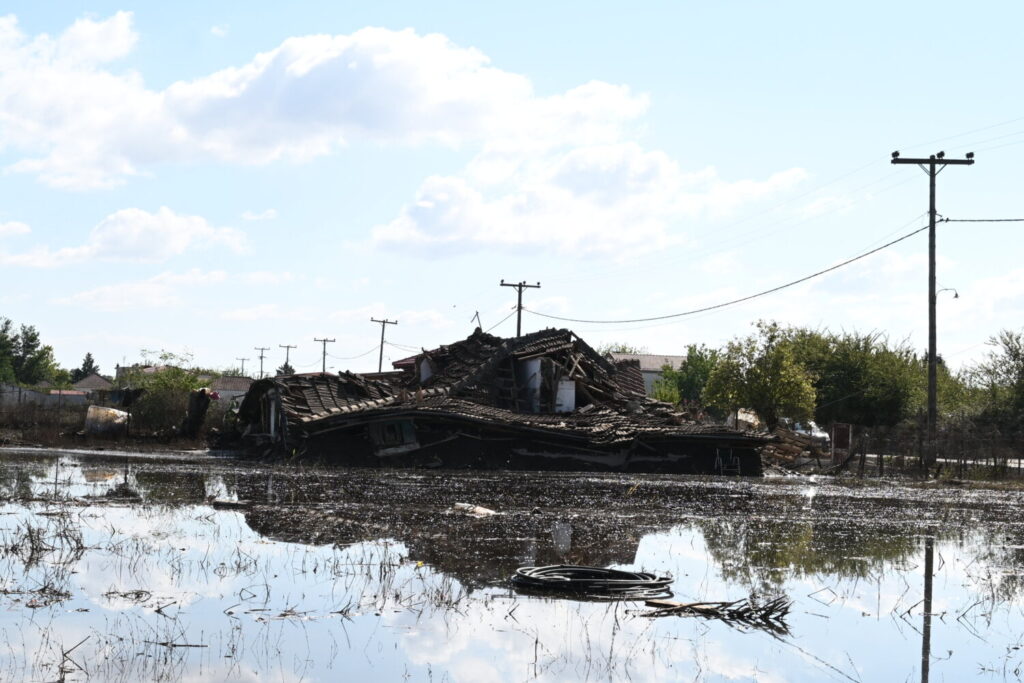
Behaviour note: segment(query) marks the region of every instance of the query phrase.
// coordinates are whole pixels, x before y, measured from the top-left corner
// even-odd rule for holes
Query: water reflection
[[[71,680],[233,679],[334,680],[340,677],[429,680],[615,679],[778,680],[961,680],[979,673],[1013,679],[1021,664],[1022,504],[1013,493],[907,489],[846,489],[819,482],[810,497],[801,486],[646,476],[292,470],[212,460],[181,463],[80,456],[5,458],[0,485],[0,680]],[[672,572],[679,600],[728,600],[784,594],[795,601],[787,636],[745,631],[717,621],[692,618],[643,619],[631,611],[639,606],[525,598],[510,592],[505,579],[521,564],[577,563]],[[498,515],[476,518],[452,509],[457,501],[497,509]],[[70,663],[62,654],[81,640]],[[138,500],[118,494],[130,488]]]
[[[925,546],[924,555],[924,584],[922,642],[921,669],[921,677],[922,683],[928,683],[931,657],[931,629],[932,607],[933,570],[934,562],[934,539],[930,536],[924,539]]]

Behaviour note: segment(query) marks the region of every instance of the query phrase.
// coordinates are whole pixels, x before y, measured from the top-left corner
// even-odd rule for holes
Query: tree
[[[645,347],[639,347],[623,342],[611,342],[600,345],[595,349],[600,355],[604,356],[610,353],[639,354],[647,354],[649,350]]]
[[[0,318],[0,382],[5,383],[13,383],[17,381],[14,369],[15,337],[13,330],[13,322],[7,318]]]
[[[817,398],[815,417],[820,423],[845,422],[868,426],[893,425],[911,416],[921,405],[924,397],[922,382],[925,378],[920,360],[907,343],[892,345],[879,333],[851,333],[835,334],[800,328],[788,329],[785,334],[797,360],[808,372],[812,378]]]
[[[721,352],[702,345],[688,345],[685,358],[677,369],[667,365],[662,368],[662,377],[654,382],[654,396],[659,399],[674,403],[685,402],[702,402],[704,389],[713,370],[718,364]]]
[[[281,366],[276,369],[276,376],[291,375],[295,374],[295,369],[286,362]]]
[[[91,353],[87,352],[84,357],[81,367],[72,370],[70,376],[71,382],[77,382],[94,374],[99,374],[100,370],[96,364]]]
[[[33,385],[54,379],[56,373],[58,369],[54,356],[52,347],[41,343],[39,334],[35,327],[22,324],[19,333],[13,337],[14,344],[13,365],[14,374],[18,382],[27,385]]]
[[[989,339],[988,344],[994,348],[987,353],[985,359],[965,372],[965,379],[971,390],[975,411],[981,420],[1003,428],[1018,429],[1024,426],[1024,332],[1004,329]]]
[[[776,322],[758,321],[757,326],[758,332],[743,339],[735,339],[728,343],[719,361],[710,374],[704,393],[704,400],[710,406],[728,412],[747,407],[754,410],[770,430],[775,428],[783,416],[804,421],[813,415],[816,395],[810,374],[796,359],[793,348]]]
[[[197,370],[190,367],[193,357],[189,354],[177,354],[162,350],[158,352],[143,350],[142,355],[145,365],[133,367],[127,374],[128,387],[145,390],[132,409],[132,421],[142,429],[166,429],[178,426],[186,413],[190,392],[205,386]]]

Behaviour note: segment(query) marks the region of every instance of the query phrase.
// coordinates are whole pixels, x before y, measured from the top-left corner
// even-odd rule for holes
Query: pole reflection
[[[922,636],[921,675],[921,683],[928,683],[929,675],[931,636],[932,588],[933,567],[934,537],[925,537],[924,591],[924,604]]]

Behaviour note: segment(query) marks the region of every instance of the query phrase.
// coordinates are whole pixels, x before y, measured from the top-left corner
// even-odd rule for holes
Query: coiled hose
[[[673,597],[668,587],[673,580],[671,576],[660,577],[650,573],[625,571],[596,567],[568,565],[552,565],[548,566],[518,568],[512,579],[513,585],[520,590],[537,593],[551,593],[578,598],[598,600],[646,600]]]

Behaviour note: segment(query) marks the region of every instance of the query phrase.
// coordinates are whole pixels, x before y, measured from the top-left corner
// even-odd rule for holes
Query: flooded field
[[[737,480],[660,475],[602,475],[571,473],[327,470],[250,464],[211,456],[31,451],[0,449],[0,681],[174,681],[493,680],[908,681],[1017,680],[1024,675],[1024,509],[1022,494],[946,485],[838,485],[823,479]],[[793,604],[782,628],[771,629],[697,616],[652,617],[642,602],[584,601],[517,595],[508,579],[520,565],[589,564],[672,574],[677,602],[788,599]],[[480,518],[452,508],[458,502],[496,510]]]

